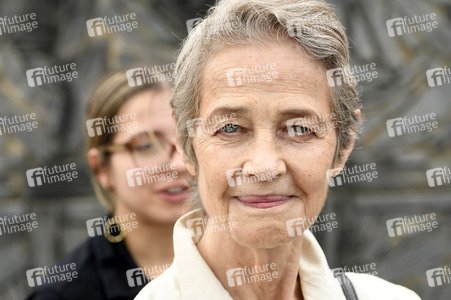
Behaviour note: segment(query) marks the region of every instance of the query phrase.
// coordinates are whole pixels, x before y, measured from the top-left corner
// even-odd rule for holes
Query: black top
[[[127,276],[127,270],[138,268],[125,246],[124,242],[114,243],[109,242],[102,234],[89,239],[67,256],[57,265],[62,266],[66,264],[75,263],[78,277],[69,282],[63,281],[40,285],[34,289],[26,300],[70,300],[74,300],[133,299],[144,286],[147,281],[143,280],[136,280],[136,273],[130,285]]]

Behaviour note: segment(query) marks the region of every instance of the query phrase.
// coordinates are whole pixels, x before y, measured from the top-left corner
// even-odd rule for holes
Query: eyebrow
[[[163,133],[159,131],[151,131],[153,132],[142,130],[144,131],[137,132],[139,133],[134,134],[128,138],[128,141],[130,141],[141,136],[146,135],[144,134],[149,134],[150,137],[152,133],[155,137],[162,137],[163,135]]]
[[[246,107],[242,106],[235,107],[225,106],[221,106],[216,108],[208,115],[208,120],[216,115],[236,114],[238,116],[248,116],[252,114],[252,110]],[[311,116],[318,116],[314,110],[310,109],[287,109],[279,112],[278,117],[283,119],[287,119],[300,118]]]
[[[249,108],[242,106],[233,107],[229,106],[221,106],[216,108],[208,115],[207,119],[210,119],[216,115],[221,115],[234,114],[237,116],[248,116],[252,114],[252,112]]]
[[[317,113],[313,110],[309,109],[289,109],[287,110],[283,110],[283,111],[279,113],[279,117],[286,119],[301,118],[309,116],[313,116],[318,117]]]

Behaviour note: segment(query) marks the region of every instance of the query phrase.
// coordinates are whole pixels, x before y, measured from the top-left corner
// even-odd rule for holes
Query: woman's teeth
[[[183,187],[175,187],[167,189],[164,191],[169,194],[177,194],[183,192],[185,188]]]

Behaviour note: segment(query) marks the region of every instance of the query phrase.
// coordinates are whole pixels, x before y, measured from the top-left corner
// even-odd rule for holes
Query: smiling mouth
[[[180,186],[178,187],[172,187],[168,189],[167,189],[163,191],[169,194],[178,194],[186,190],[186,187]]]
[[[233,197],[236,199],[241,203],[246,206],[261,209],[263,209],[275,207],[283,204],[290,200],[290,199],[294,197],[295,196],[272,195],[247,195],[245,196],[239,196]]]

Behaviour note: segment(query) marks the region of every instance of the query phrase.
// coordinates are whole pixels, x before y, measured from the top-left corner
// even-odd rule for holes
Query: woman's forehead
[[[268,41],[266,45],[260,44],[228,45],[215,52],[208,62],[205,69],[211,72],[216,70],[220,71],[227,68],[246,68],[244,67],[259,69],[271,69],[275,63],[277,68],[281,72],[285,71],[290,72],[297,69],[302,70],[306,70],[323,65],[320,62],[312,58],[302,51],[291,41]]]
[[[171,95],[171,91],[157,91],[147,90],[133,96],[122,106],[118,112],[118,116],[125,117],[134,116],[133,120],[137,123],[131,130],[117,133],[117,138],[125,138],[144,131],[151,131],[159,133],[163,135],[166,133],[172,133],[172,111],[169,105],[169,100]]]
[[[201,113],[204,109],[210,111],[221,102],[229,102],[235,99],[244,102],[257,102],[261,104],[266,100],[273,105],[279,105],[292,100],[301,100],[315,107],[329,111],[329,89],[326,76],[326,69],[321,63],[306,56],[288,43],[279,45],[275,43],[266,48],[250,45],[244,48],[234,47],[227,47],[212,58],[204,70],[201,91]]]
[[[169,91],[163,91],[145,90],[131,97],[119,110],[118,114],[129,114],[134,113],[139,118],[144,120],[148,119],[152,119],[165,114],[171,113],[171,109],[169,103],[171,92]],[[153,118],[149,118],[150,115]]]

